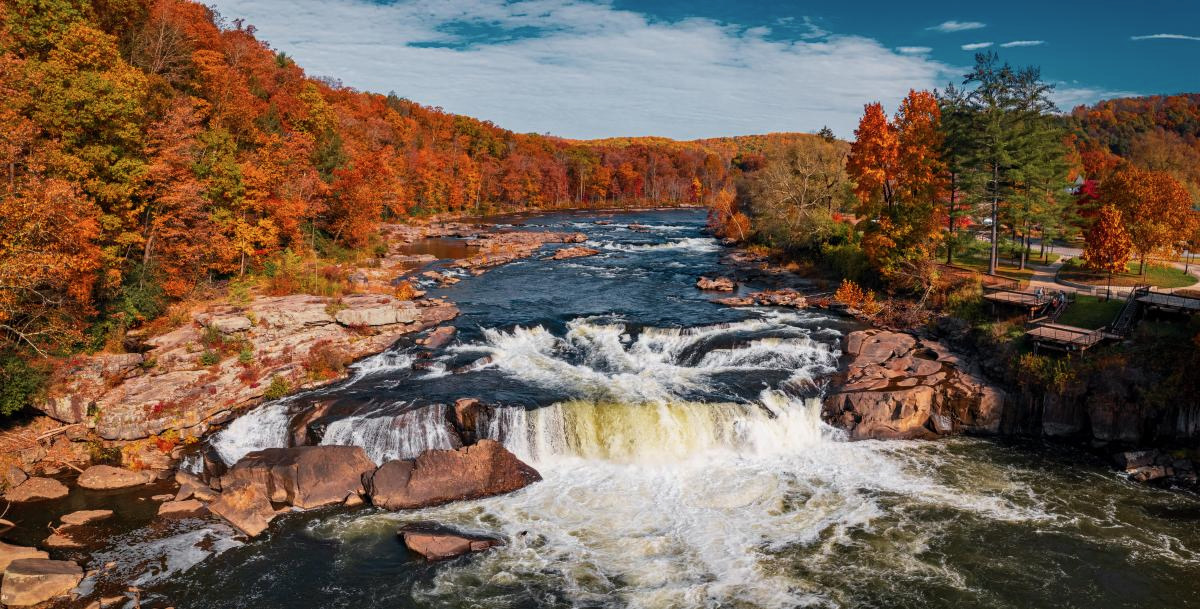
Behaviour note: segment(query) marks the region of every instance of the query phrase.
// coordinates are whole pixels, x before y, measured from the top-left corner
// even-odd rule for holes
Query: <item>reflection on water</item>
[[[470,241],[465,239],[436,237],[418,239],[408,244],[397,245],[392,247],[393,253],[409,256],[431,255],[438,259],[454,259],[465,258],[476,252],[469,245]]]

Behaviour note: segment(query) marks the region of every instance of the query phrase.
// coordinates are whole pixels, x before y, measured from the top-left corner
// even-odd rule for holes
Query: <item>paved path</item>
[[[1082,249],[1074,247],[1054,244],[1051,251],[1060,255],[1059,259],[1048,265],[1041,265],[1027,261],[1027,266],[1033,273],[1029,282],[1029,289],[1035,292],[1039,286],[1048,293],[1055,291],[1062,291],[1100,295],[1105,293],[1106,286],[1096,286],[1089,288],[1078,288],[1059,283],[1055,279],[1058,271],[1063,265],[1068,260],[1082,255]],[[1200,265],[1194,263],[1187,266],[1189,273],[1200,283]],[[1112,295],[1125,297],[1132,288],[1113,286]],[[1189,289],[1197,287],[1195,284],[1181,288],[1154,288],[1157,292],[1171,293],[1178,289]],[[1185,263],[1171,261],[1171,266],[1182,271],[1185,267]],[[1036,252],[1041,240],[1031,238],[1031,248]]]

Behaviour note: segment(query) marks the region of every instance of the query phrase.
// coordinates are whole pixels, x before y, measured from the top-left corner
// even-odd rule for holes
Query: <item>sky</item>
[[[864,104],[879,100],[890,113],[909,90],[961,84],[978,51],[994,51],[1011,64],[1040,66],[1061,110],[1111,97],[1200,91],[1200,0],[1167,0],[1070,2],[1015,0],[994,3],[837,1],[688,0],[215,0],[214,5],[226,20],[241,19],[257,28],[259,38],[294,58],[310,75],[331,77],[354,89],[397,94],[423,104],[491,121],[508,129],[580,139],[649,135],[686,139],[784,131],[815,131],[826,125],[841,137],[851,137]]]

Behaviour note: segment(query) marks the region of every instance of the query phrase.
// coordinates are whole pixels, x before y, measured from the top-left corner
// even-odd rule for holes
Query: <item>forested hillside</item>
[[[513,133],[490,123],[426,107],[398,96],[362,92],[308,76],[292,59],[256,38],[253,26],[224,20],[202,4],[185,0],[12,0],[0,6],[0,154],[4,162],[0,200],[0,349],[7,388],[13,388],[26,359],[101,347],[125,330],[160,315],[169,301],[185,297],[200,283],[260,271],[282,254],[327,255],[331,250],[369,250],[377,222],[415,216],[482,213],[577,206],[616,206],[642,203],[697,204],[723,188],[730,157],[703,145],[657,140],[604,144]]]
[[[1115,99],[1075,108],[1071,115],[1071,123],[1078,135],[1084,159],[1093,173],[1102,173],[1106,165],[1116,164],[1118,156],[1145,169],[1167,172],[1184,184],[1195,200],[1200,201],[1200,93]]]

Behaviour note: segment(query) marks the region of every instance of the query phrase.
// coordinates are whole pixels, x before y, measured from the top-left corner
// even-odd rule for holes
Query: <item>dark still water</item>
[[[257,448],[288,445],[290,419],[319,405],[332,405],[322,421],[324,443],[361,445],[378,462],[449,445],[438,405],[469,396],[500,405],[487,433],[540,470],[545,480],[510,495],[396,514],[363,507],[288,514],[262,538],[241,543],[219,524],[151,542],[131,537],[115,555],[96,558],[129,564],[152,559],[162,566],[140,581],[152,594],[181,608],[404,607],[520,608],[863,607],[1200,607],[1200,505],[1194,497],[1133,485],[1079,454],[1064,450],[963,439],[940,442],[847,442],[819,420],[819,397],[838,360],[841,336],[855,327],[818,312],[724,308],[693,287],[698,274],[724,274],[718,243],[702,234],[703,212],[673,211],[615,215],[551,214],[514,220],[520,229],[585,231],[599,256],[563,261],[528,259],[439,290],[462,308],[454,342],[432,353],[407,342],[359,364],[354,379],[334,387],[265,405],[237,420],[211,441],[228,463]],[[502,535],[508,546],[432,565],[410,555],[394,534],[403,523],[430,520],[469,531]]]

